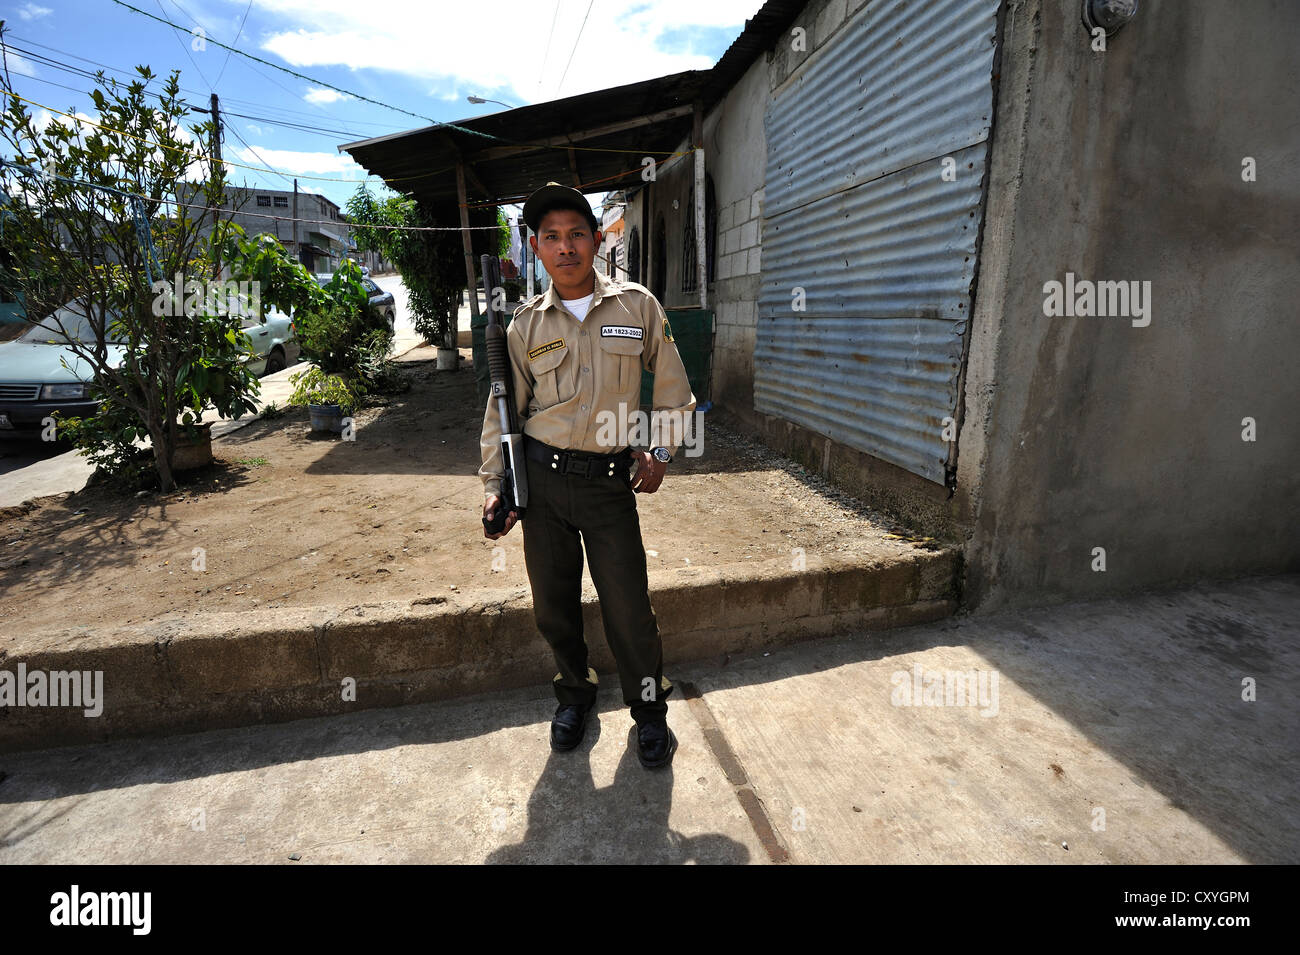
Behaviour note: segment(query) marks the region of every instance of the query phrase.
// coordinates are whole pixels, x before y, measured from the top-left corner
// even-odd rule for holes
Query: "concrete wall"
[[[718,210],[715,281],[710,289],[710,300],[716,314],[712,398],[716,407],[753,412],[753,360],[757,307],[761,277],[761,217],[766,168],[766,141],[763,120],[769,96],[765,57],[760,57],[706,118],[704,126],[706,165],[714,180]]]
[[[703,124],[706,172],[713,180],[718,213],[714,277],[708,288],[708,304],[715,312],[717,324],[713,368],[713,402],[752,411],[754,330],[760,277],[761,210],[766,161],[766,145],[763,124],[769,89],[766,61],[761,57],[705,116]],[[643,251],[653,248],[654,224],[663,213],[667,237],[668,271],[664,307],[698,307],[698,292],[682,292],[683,268],[695,268],[695,262],[683,262],[683,236],[693,214],[687,203],[694,180],[694,159],[689,154],[662,166],[654,183],[631,196],[625,214],[624,247],[630,242],[631,230],[637,227]],[[640,283],[653,289],[649,273],[642,272]],[[650,275],[659,267],[651,255]],[[685,150],[690,144],[684,140],[676,149]]]
[[[1091,51],[1074,3],[1010,0],[1005,11],[1001,82],[993,136],[988,205],[968,364],[956,503],[974,525],[967,552],[966,602],[983,610],[1166,585],[1198,578],[1300,569],[1300,445],[1297,438],[1295,360],[1300,353],[1300,195],[1296,37],[1300,35],[1300,5],[1289,3],[1144,0],[1135,20],[1109,41],[1106,53]],[[1149,280],[1153,299],[1149,326],[1137,328],[1126,318],[1045,317],[1043,284],[1069,272],[1090,280]],[[1258,181],[1242,181],[1243,156],[1258,161]],[[1257,441],[1241,440],[1246,416],[1257,421]],[[1092,570],[1096,547],[1105,547],[1106,572]]]

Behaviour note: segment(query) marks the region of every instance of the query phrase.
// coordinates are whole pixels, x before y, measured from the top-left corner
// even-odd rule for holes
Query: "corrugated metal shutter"
[[[999,0],[876,0],[861,11],[777,94],[765,117],[768,148],[762,248],[762,279],[755,350],[755,407],[944,484],[949,452],[942,419],[954,415],[982,207],[982,185],[992,113],[992,71]],[[956,161],[956,181],[942,179],[944,157]],[[795,288],[804,289],[805,311],[793,309]]]

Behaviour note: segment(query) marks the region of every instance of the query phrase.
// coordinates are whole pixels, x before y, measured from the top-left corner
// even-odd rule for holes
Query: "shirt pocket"
[[[602,359],[602,390],[624,394],[639,386],[644,342],[638,339],[614,337],[600,338],[600,347]]]
[[[559,388],[559,369],[568,352],[568,346],[565,345],[547,352],[529,363],[529,370],[534,379],[533,392],[541,411],[560,403]]]

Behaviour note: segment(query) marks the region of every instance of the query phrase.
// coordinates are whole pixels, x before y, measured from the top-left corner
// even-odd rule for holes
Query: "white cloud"
[[[547,51],[554,5],[527,0],[501,0],[493,5],[487,22],[482,5],[461,3],[413,4],[406,0],[371,0],[363,5],[351,0],[256,0],[266,22],[277,24],[260,46],[297,68],[344,66],[352,70],[378,70],[434,80],[436,90],[451,88],[518,104],[542,101],[713,65],[706,55],[660,50],[660,42],[670,35],[679,40],[704,30],[722,30],[730,39],[739,34],[745,20],[762,6],[761,0],[671,0],[602,2],[592,5],[584,28],[583,21],[588,5],[580,0],[560,0],[559,12]],[[466,105],[467,116],[484,108]],[[430,93],[449,100],[447,93]]]
[[[310,103],[322,105],[352,99],[354,98],[331,89],[325,88],[310,88],[303,98]]]
[[[37,70],[36,66],[11,50],[7,50],[4,59],[10,73],[18,74],[35,78],[41,75]]]
[[[334,152],[323,152],[270,149],[258,147],[256,156],[252,151],[241,147],[232,151],[227,149],[228,157],[249,165],[263,168],[264,164],[283,173],[302,175],[317,174],[325,176],[362,179],[366,172],[347,155]],[[251,173],[252,169],[241,171]]]
[[[21,7],[17,11],[19,18],[25,21],[32,21],[51,14],[53,12],[51,8],[43,7],[37,5],[31,2],[27,2]]]

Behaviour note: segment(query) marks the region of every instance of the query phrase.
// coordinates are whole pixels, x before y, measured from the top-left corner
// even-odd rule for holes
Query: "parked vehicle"
[[[249,361],[249,368],[259,377],[275,373],[297,362],[300,356],[300,346],[296,340],[291,317],[275,309],[264,309],[261,321],[251,317],[245,319],[243,329],[252,341],[257,358]]]
[[[88,395],[94,369],[71,349],[70,340],[93,345],[96,333],[84,308],[74,302],[63,306],[40,323],[28,326],[15,340],[0,343],[0,434],[35,436],[40,433],[43,420],[58,410],[64,418],[94,415],[99,403]],[[247,318],[242,326],[252,341],[256,357],[248,360],[250,369],[259,376],[275,372],[297,362],[300,352],[289,316],[269,308],[261,319]],[[110,330],[108,342],[110,364],[120,366],[125,349],[121,337]]]
[[[369,297],[369,305],[373,314],[377,317],[381,317],[386,321],[390,331],[395,331],[395,299],[391,292],[384,292],[370,277],[362,277],[361,284],[365,287]],[[333,277],[332,273],[317,273],[313,276],[322,287],[329,284]]]
[[[0,343],[0,432],[35,437],[42,431],[44,420],[56,411],[66,417],[83,417],[95,414],[99,402],[89,397],[89,384],[93,379],[93,368],[77,355],[67,343],[72,340],[92,345],[96,339],[95,331],[88,316],[74,303],[69,303],[38,324],[31,325],[14,340]],[[119,365],[125,350],[120,337],[110,333],[108,337],[109,362]]]

